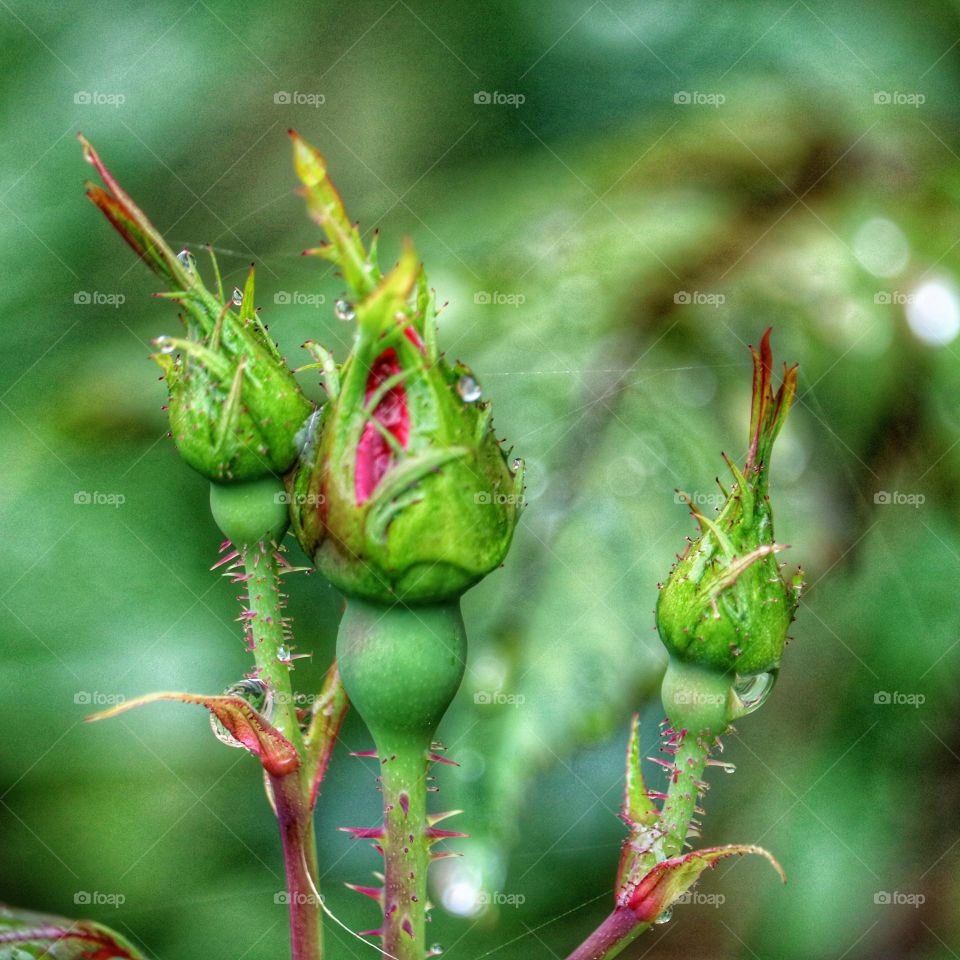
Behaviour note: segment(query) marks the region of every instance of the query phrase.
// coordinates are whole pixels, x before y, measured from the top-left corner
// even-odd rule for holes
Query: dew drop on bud
[[[672,918],[672,910],[667,909],[660,914],[654,921],[654,924],[659,925],[665,924],[669,922]]]
[[[465,374],[458,379],[456,386],[457,391],[463,401],[467,403],[473,403],[480,399],[482,392],[480,385],[472,376]]]
[[[242,305],[243,299],[243,293],[238,287],[234,287],[232,294],[232,301],[233,305],[238,306]]]
[[[523,459],[518,457],[513,460],[511,464],[511,469],[513,473],[517,473],[523,468],[524,464]]]
[[[443,952],[443,948],[439,943],[435,943],[430,947],[426,957],[433,957],[440,956]]]
[[[733,719],[746,716],[760,708],[765,702],[772,690],[776,680],[777,670],[772,670],[750,675],[738,675],[731,692],[733,700]]]
[[[335,303],[334,310],[336,318],[341,321],[350,322],[355,319],[356,313],[352,304],[345,299],[338,299]]]
[[[224,696],[234,696],[242,698],[269,722],[273,714],[273,697],[270,688],[261,680],[254,678],[246,678],[233,684],[224,690]],[[244,747],[218,719],[212,712],[210,718],[211,728],[218,740],[230,747],[239,748]]]
[[[193,272],[195,268],[195,262],[193,256],[187,249],[182,249],[177,255],[177,259],[184,268],[189,272]]]
[[[155,343],[158,347],[161,353],[168,355],[173,353],[175,351],[176,347],[171,338],[167,337],[160,337],[156,339]]]
[[[288,663],[292,660],[291,651],[286,645],[281,644],[277,649],[277,660],[284,663]]]

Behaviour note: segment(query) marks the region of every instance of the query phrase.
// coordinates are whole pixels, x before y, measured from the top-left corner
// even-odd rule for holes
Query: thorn
[[[444,830],[430,827],[425,831],[425,835],[428,839],[428,842],[436,842],[443,839],[454,838],[467,838],[469,834],[457,831]]]
[[[409,814],[409,796],[406,791],[401,791],[398,798],[399,805],[403,811],[405,817]]]
[[[463,810],[451,810],[427,815],[426,819],[429,827],[433,827],[444,820],[459,814],[463,813]]]
[[[405,917],[401,925],[401,929],[412,939],[416,938],[415,937],[413,926],[411,921],[409,917]]]
[[[647,759],[665,768],[671,772],[675,770],[674,764],[656,757],[649,756]]]
[[[383,937],[383,928],[375,929],[362,931],[357,933],[357,936],[364,937]]]
[[[382,839],[384,835],[383,827],[359,828],[361,827],[340,827],[339,830],[343,832],[347,832],[351,834],[353,839]]]
[[[223,557],[214,564],[210,569],[214,570],[223,565],[241,557],[241,551],[238,550],[234,550]]]
[[[371,898],[378,902],[382,902],[384,892],[382,888],[357,885],[350,883],[344,883],[347,888]]]
[[[428,760],[433,762],[443,763],[455,766],[460,766],[459,763],[449,758],[441,756],[439,754],[431,752],[432,753],[428,753]]]
[[[431,860],[437,860],[456,857],[462,857],[464,854],[457,852],[448,852],[430,852]]]

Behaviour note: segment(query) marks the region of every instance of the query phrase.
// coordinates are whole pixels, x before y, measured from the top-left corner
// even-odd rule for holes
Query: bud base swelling
[[[438,830],[433,825],[440,817],[431,818],[426,810],[428,764],[441,759],[432,749],[439,722],[460,686],[466,662],[466,636],[458,602],[408,608],[397,605],[388,607],[349,597],[338,635],[337,657],[347,695],[371,731],[377,748],[383,784],[384,820],[382,828],[350,829],[354,836],[375,839],[384,857],[384,888],[364,888],[360,891],[378,900],[383,910],[383,925],[371,933],[382,937],[384,954],[403,960],[424,960],[427,876],[432,844],[456,833]]]

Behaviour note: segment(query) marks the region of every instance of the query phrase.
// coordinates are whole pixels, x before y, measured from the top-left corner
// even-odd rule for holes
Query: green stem
[[[248,610],[255,615],[248,621],[253,639],[253,652],[259,678],[265,682],[272,692],[274,705],[272,723],[297,749],[303,755],[303,737],[296,715],[289,663],[281,660],[279,655],[285,641],[282,618],[282,595],[280,589],[279,568],[274,549],[260,544],[243,546],[244,567],[246,578]]]
[[[413,607],[385,606],[349,597],[337,640],[338,662],[346,692],[372,733],[381,763],[385,819],[379,839],[384,855],[383,926],[383,954],[401,960],[424,960],[426,945],[427,869],[431,859],[430,847],[435,840],[426,810],[426,780],[434,734],[462,679],[466,656],[466,638],[458,602]]]
[[[323,960],[322,915],[319,895],[315,837],[310,799],[311,786],[302,763],[295,772],[283,777],[271,777],[270,782],[277,814],[285,865],[286,891],[290,922],[292,960]],[[289,666],[279,655],[284,642],[279,566],[273,547],[260,544],[247,544],[243,548],[247,593],[247,608],[253,615],[248,621],[253,640],[253,651],[259,677],[270,687],[274,700],[273,725],[295,746],[302,759],[305,755],[303,737],[297,719]]]
[[[704,771],[710,750],[702,738],[688,731],[683,737],[675,758],[676,775],[669,785],[661,814],[661,821],[664,834],[662,847],[664,858],[674,857],[681,853],[690,828],[690,822],[694,817],[702,789]]]
[[[384,833],[381,843],[384,856],[384,906],[383,953],[399,960],[423,960],[426,948],[426,925],[427,872],[430,860],[426,806],[427,744],[403,740],[381,751],[384,804]]]

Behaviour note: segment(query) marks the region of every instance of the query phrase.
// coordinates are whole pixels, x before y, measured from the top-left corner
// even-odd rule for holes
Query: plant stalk
[[[322,911],[319,895],[315,840],[309,788],[302,763],[297,770],[283,777],[269,777],[280,834],[284,860],[292,960],[323,960]],[[272,724],[295,746],[302,759],[305,755],[303,737],[297,718],[288,661],[279,657],[285,638],[282,619],[283,599],[280,588],[279,566],[273,546],[247,545],[243,550],[249,628],[258,676],[268,684],[273,696]]]
[[[618,906],[608,916],[580,946],[568,956],[567,960],[610,960],[617,955],[638,936],[649,928],[650,924],[639,921],[630,909]]]
[[[381,752],[384,804],[384,835],[381,843],[384,854],[384,920],[382,945],[384,954],[402,960],[423,960],[426,949],[426,923],[427,873],[430,860],[426,806],[427,749],[429,744],[406,739],[387,747]]]
[[[466,657],[466,636],[458,602],[410,607],[398,604],[386,606],[350,597],[338,633],[337,656],[345,690],[372,733],[381,765],[384,818],[383,827],[363,835],[376,837],[384,855],[382,946],[384,956],[404,960],[421,960],[425,957],[427,878],[432,843],[451,834],[434,829],[426,811],[427,777],[435,731],[461,683]]]
[[[703,738],[683,730],[670,741],[678,744],[675,759],[675,773],[671,771],[667,794],[660,813],[662,835],[660,860],[672,858],[682,853],[704,784],[702,779],[709,755],[709,747]],[[648,921],[640,919],[629,907],[618,902],[614,910],[566,960],[610,960],[652,925]],[[620,890],[617,897],[624,896],[622,903],[626,903],[625,891]],[[640,876],[630,878],[634,883],[640,880]]]

